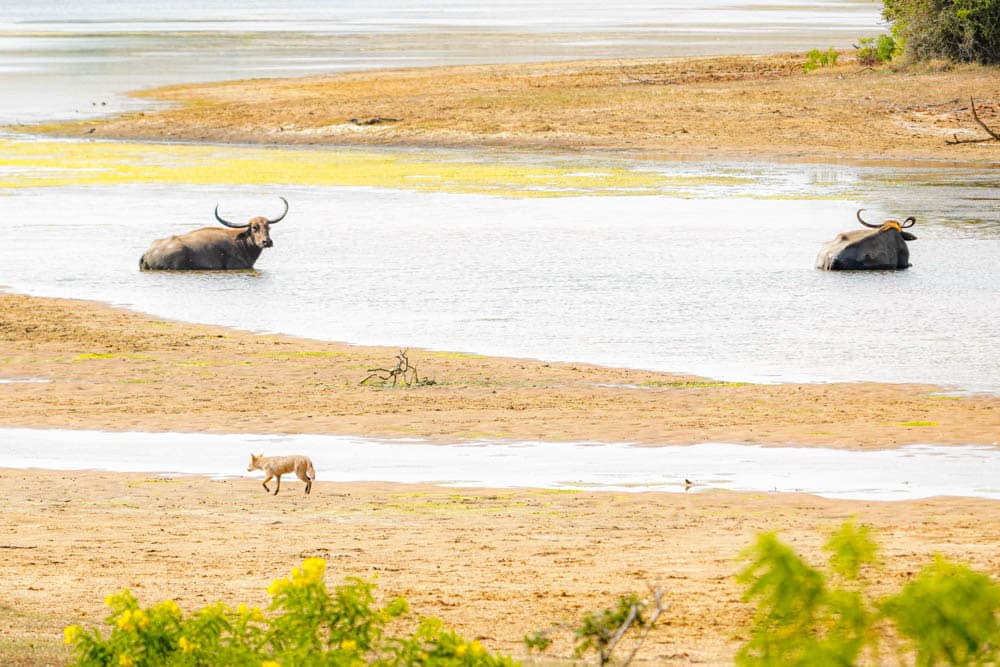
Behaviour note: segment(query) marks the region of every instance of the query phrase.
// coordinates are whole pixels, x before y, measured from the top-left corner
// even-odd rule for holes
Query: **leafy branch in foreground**
[[[669,609],[669,604],[664,601],[664,591],[658,587],[650,586],[652,601],[640,598],[635,594],[621,597],[616,607],[586,614],[581,625],[573,632],[576,643],[573,656],[580,658],[592,651],[596,654],[599,666],[613,663],[614,653],[626,636],[633,637],[632,648],[622,660],[620,665],[629,665],[634,660],[649,634],[663,613]],[[542,652],[550,646],[551,640],[548,630],[539,630],[523,638],[527,649]]]
[[[897,594],[878,600],[867,594],[866,573],[877,566],[877,547],[866,527],[845,523],[826,544],[831,572],[829,576],[810,566],[772,533],[759,536],[756,543],[743,554],[750,564],[737,576],[746,586],[745,598],[758,603],[750,639],[735,656],[738,664],[748,666],[787,666],[880,664],[885,656],[879,642],[886,633],[879,631],[881,625],[890,625],[907,644],[893,662],[923,666],[995,664],[1000,657],[1000,588],[989,577],[939,557]]]
[[[269,615],[256,607],[241,605],[234,610],[218,602],[186,617],[175,602],[169,600],[143,610],[129,590],[108,596],[105,601],[112,611],[106,622],[111,628],[106,638],[96,629],[86,630],[78,625],[65,628],[65,643],[72,645],[75,659],[71,664],[80,667],[114,666],[123,667],[170,666],[298,667],[331,665],[349,667],[399,667],[413,665],[439,665],[451,667],[512,667],[517,664],[509,658],[488,652],[478,641],[467,641],[435,618],[422,618],[411,636],[393,636],[387,633],[388,624],[405,616],[409,611],[406,599],[397,597],[383,606],[376,605],[374,583],[352,577],[331,592],[325,584],[325,559],[309,558],[288,577],[275,580],[267,589],[272,598]]]

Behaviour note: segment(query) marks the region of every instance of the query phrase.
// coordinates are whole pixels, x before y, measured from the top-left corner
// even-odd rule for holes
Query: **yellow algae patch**
[[[464,158],[448,153],[370,151],[346,149],[232,146],[67,140],[29,140],[0,137],[0,188],[21,188],[139,184],[365,186],[436,192],[491,194],[510,197],[547,197],[589,195],[671,194],[685,196],[704,186],[734,186],[746,180],[725,175],[714,177],[663,174],[652,171],[615,166],[582,169],[579,164],[548,164],[538,161]]]

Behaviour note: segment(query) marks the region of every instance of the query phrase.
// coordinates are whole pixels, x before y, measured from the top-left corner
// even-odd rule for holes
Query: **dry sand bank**
[[[830,532],[850,517],[873,527],[883,548],[885,571],[871,583],[876,594],[895,590],[938,552],[995,576],[1000,575],[1000,504],[991,500],[937,499],[900,503],[833,501],[798,495],[564,493],[535,490],[463,490],[380,484],[335,484],[319,480],[306,498],[299,482],[287,483],[278,497],[265,495],[257,479],[152,478],[140,475],[0,470],[0,482],[7,491],[0,498],[0,573],[10,583],[0,604],[1,654],[35,644],[29,664],[57,663],[62,656],[61,628],[70,623],[100,624],[106,615],[104,595],[128,586],[145,605],[172,597],[188,612],[213,601],[266,605],[266,585],[311,555],[326,558],[332,584],[348,575],[377,576],[381,594],[407,596],[416,614],[439,616],[467,636],[477,637],[491,649],[522,656],[521,636],[534,629],[579,621],[585,612],[610,607],[618,595],[644,591],[648,582],[665,587],[671,610],[644,652],[653,664],[730,664],[752,613],[732,575],[739,569],[738,554],[761,531],[776,530],[814,563],[822,562],[821,546]],[[554,651],[564,657],[571,651],[564,636]]]
[[[24,129],[90,137],[180,141],[334,145],[479,146],[580,151],[621,151],[655,157],[682,158],[713,157],[898,161],[933,161],[996,164],[1000,157],[1000,142],[945,145],[946,137],[986,137],[970,117],[969,97],[976,97],[980,118],[995,129],[1000,129],[1000,79],[997,68],[962,66],[903,71],[859,66],[851,54],[842,54],[839,65],[803,73],[804,54],[469,66],[352,73],[296,79],[258,80],[168,87],[141,93],[147,99],[170,103],[174,108],[104,120]]]
[[[863,449],[922,443],[995,445],[1000,431],[1000,397],[985,395],[961,397],[942,395],[932,386],[864,383],[751,385],[635,370],[413,350],[408,354],[422,378],[433,378],[437,384],[406,389],[359,385],[369,368],[391,366],[396,349],[354,346],[167,321],[94,303],[0,294],[0,378],[35,378],[49,383],[0,383],[0,425],[114,430],[354,434],[453,441],[481,438],[689,444],[704,442],[811,445]]]

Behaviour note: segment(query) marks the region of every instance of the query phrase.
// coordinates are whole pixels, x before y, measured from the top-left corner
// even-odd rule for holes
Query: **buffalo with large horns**
[[[912,215],[901,223],[894,220],[888,220],[881,225],[871,224],[862,219],[861,212],[865,209],[858,209],[857,216],[859,222],[869,229],[839,233],[835,238],[823,245],[816,259],[816,267],[825,270],[887,270],[904,269],[909,267],[909,253],[906,241],[914,241],[917,237],[904,229],[914,226],[916,220]]]
[[[276,218],[270,219],[262,216],[254,217],[244,224],[238,224],[225,220],[218,214],[218,205],[215,210],[215,218],[229,229],[207,227],[184,234],[156,240],[140,259],[140,270],[241,270],[252,269],[262,250],[273,246],[269,231],[269,226],[282,220],[288,212],[288,201],[280,197],[284,205],[284,212]]]

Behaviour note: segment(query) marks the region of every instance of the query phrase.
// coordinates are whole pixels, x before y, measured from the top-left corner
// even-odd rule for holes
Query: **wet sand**
[[[315,483],[311,496],[303,496],[301,482],[286,482],[279,496],[265,495],[258,479],[165,478],[126,474],[0,470],[4,524],[0,529],[0,570],[9,583],[0,612],[4,627],[0,656],[35,643],[31,660],[4,664],[57,664],[65,656],[60,629],[69,623],[99,624],[107,614],[102,601],[108,593],[128,586],[145,605],[173,597],[186,612],[214,601],[267,605],[266,585],[309,556],[326,558],[332,584],[349,575],[376,577],[382,596],[406,595],[416,615],[435,615],[490,649],[525,657],[520,638],[534,629],[578,623],[585,613],[611,606],[619,595],[645,591],[648,583],[663,586],[671,609],[642,652],[649,664],[730,664],[752,614],[733,575],[741,567],[737,556],[761,531],[776,530],[811,562],[822,563],[821,546],[830,532],[849,517],[873,527],[883,548],[884,570],[871,578],[874,594],[895,590],[938,553],[1000,576],[1000,503],[948,498],[898,503],[832,501],[792,494],[639,494],[575,493],[532,490],[461,490],[407,485]],[[563,631],[550,654],[565,657],[570,654],[569,634]]]
[[[763,56],[735,56],[419,68],[290,79],[255,80],[167,87],[141,93],[145,99],[170,105],[170,109],[129,114],[108,120],[23,128],[68,136],[202,142],[323,145],[464,146],[616,153],[673,159],[714,157],[799,160],[995,164],[1000,157],[1000,141],[946,145],[946,138],[986,138],[970,114],[969,99],[975,97],[980,118],[996,130],[1000,123],[1000,86],[997,68],[943,65],[901,70],[860,66],[852,53],[842,53],[837,65],[803,73],[804,53]]]
[[[939,553],[1000,576],[1000,502],[944,498],[903,502],[835,501],[793,494],[555,492],[539,490],[463,490],[413,485],[316,482],[312,496],[302,496],[300,482],[286,479],[279,497],[265,496],[258,479],[165,478],[140,474],[2,470],[0,572],[13,586],[0,606],[0,660],[11,665],[65,664],[60,630],[69,623],[100,624],[105,594],[130,587],[145,605],[173,597],[187,611],[214,602],[266,604],[265,586],[308,556],[327,557],[332,583],[347,575],[376,576],[385,596],[405,595],[418,615],[435,615],[492,649],[526,658],[520,638],[537,628],[576,623],[586,612],[612,605],[617,596],[658,584],[666,589],[671,611],[643,651],[650,664],[730,664],[752,613],[734,579],[740,553],[760,531],[777,530],[805,555],[818,560],[825,535],[849,517],[877,528],[886,567],[871,585],[887,593]],[[0,384],[0,423],[11,426],[237,432],[316,432],[419,436],[450,442],[471,438],[634,440],[651,444],[711,440],[865,448],[920,442],[992,444],[1000,429],[996,396],[945,397],[926,386],[858,384],[830,385],[739,385],[622,369],[410,351],[410,357],[435,385],[398,389],[359,386],[369,367],[386,364],[397,350],[351,346],[165,321],[89,302],[0,295],[0,377],[42,379],[50,382]],[[550,653],[567,658],[573,649],[565,632]]]
[[[872,449],[912,444],[996,445],[1000,427],[1000,397],[990,395],[952,396],[933,386],[865,383],[754,385],[644,371],[417,350],[407,353],[420,378],[435,384],[407,388],[360,385],[372,367],[393,367],[398,349],[355,346],[168,321],[89,302],[0,294],[0,378],[34,378],[48,382],[0,384],[0,425],[54,428],[235,433],[318,433],[423,438],[443,442],[483,439],[631,442],[654,445],[720,442]]]

